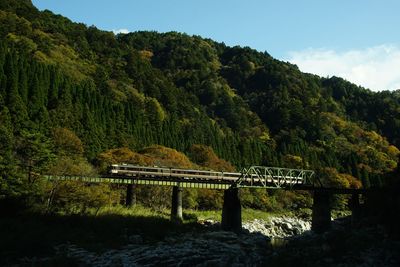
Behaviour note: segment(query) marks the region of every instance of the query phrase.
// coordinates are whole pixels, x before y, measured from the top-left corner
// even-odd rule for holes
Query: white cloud
[[[338,76],[344,78],[349,81],[375,91],[400,89],[400,47],[395,45],[382,45],[358,50],[352,50],[344,52],[337,52],[333,50],[325,49],[315,49],[311,48],[303,51],[294,51],[289,53],[288,61],[297,65],[301,71],[312,73],[322,76]]]
[[[112,30],[115,35],[120,34],[125,34],[129,33],[129,30],[127,29],[123,29],[125,28],[122,29]]]

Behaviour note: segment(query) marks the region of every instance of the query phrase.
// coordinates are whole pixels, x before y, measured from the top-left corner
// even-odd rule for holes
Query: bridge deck
[[[320,190],[343,194],[362,193],[364,189],[326,188],[321,188],[321,183],[317,184],[313,171],[307,170],[257,166],[253,166],[240,172],[220,172],[201,170],[182,169],[159,167],[148,167],[123,164],[115,164],[111,166],[110,175],[98,177],[80,176],[70,176],[66,175],[62,176],[46,175],[47,179],[51,180],[72,181],[79,181],[91,183],[137,184],[142,185],[177,186],[187,188],[227,189],[232,187],[245,188],[245,187],[278,189],[277,188],[300,190]]]
[[[250,168],[244,172],[221,172],[202,170],[183,169],[159,167],[148,167],[123,164],[111,164],[110,175],[99,177],[77,176],[54,176],[48,175],[47,178],[51,180],[70,180],[94,183],[99,183],[103,182],[121,184],[135,184],[154,185],[177,186],[192,188],[226,189],[232,187],[254,187],[273,188],[290,187],[302,185],[305,180],[303,170],[299,170],[279,168],[270,168],[262,174],[259,172],[249,172]]]
[[[46,178],[50,180],[67,181],[78,181],[92,183],[102,183],[125,184],[150,185],[167,186],[179,186],[185,188],[191,188],[214,189],[227,189],[231,187],[233,183],[220,183],[204,181],[189,181],[182,179],[167,179],[164,177],[156,177],[152,178],[140,177],[126,177],[106,176],[100,177],[78,176],[71,176],[67,175],[61,176],[47,175]]]

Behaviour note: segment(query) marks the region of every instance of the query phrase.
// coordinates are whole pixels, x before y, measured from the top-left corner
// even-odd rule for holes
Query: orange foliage
[[[345,174],[341,173],[340,176],[342,179],[347,180],[347,181],[349,184],[349,188],[352,188],[357,189],[362,187],[362,182],[353,176],[348,174]]]
[[[97,158],[98,161],[103,168],[107,165],[118,163],[125,163],[144,166],[157,166],[168,167],[189,168],[193,168],[193,163],[182,153],[174,149],[169,148],[162,146],[156,145],[145,148],[138,153],[133,151],[126,147],[113,149],[104,152],[100,154]]]
[[[146,166],[153,165],[153,160],[152,158],[145,155],[142,155],[131,150],[129,148],[123,147],[124,148],[119,148],[108,150],[100,154],[97,158],[100,163],[106,164],[127,163]]]
[[[185,154],[174,149],[173,149],[159,145],[154,145],[145,148],[139,152],[144,156],[151,158],[153,162],[153,165],[160,166],[171,167],[188,168],[192,168],[194,165]]]
[[[233,171],[236,169],[229,162],[219,158],[215,153],[211,147],[203,145],[198,144],[194,144],[190,149],[190,156],[193,161],[197,164],[201,165],[201,166],[210,168],[217,171]]]

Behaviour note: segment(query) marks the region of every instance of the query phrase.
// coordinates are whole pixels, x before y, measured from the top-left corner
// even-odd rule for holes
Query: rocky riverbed
[[[310,231],[311,225],[310,221],[294,217],[278,216],[265,221],[257,219],[243,223],[243,231],[238,234],[221,230],[218,222],[209,220],[201,222],[204,226],[201,230],[184,233],[170,233],[164,240],[157,242],[148,242],[140,235],[127,236],[127,245],[120,248],[97,253],[89,251],[71,244],[64,244],[56,247],[56,258],[68,259],[73,265],[84,266],[258,266],[262,265],[275,266],[380,266],[396,266],[397,261],[395,252],[400,245],[396,243],[387,243],[376,242],[377,246],[367,246],[380,237],[379,229],[370,229],[366,232],[360,230],[350,233],[345,228],[346,220],[339,220],[335,223],[332,231],[322,235],[315,235]],[[22,264],[35,265],[48,265],[54,263],[54,259],[28,259]],[[274,246],[274,239],[283,240],[282,246]],[[386,250],[389,245],[391,249]]]
[[[243,228],[251,233],[260,233],[270,238],[285,238],[297,235],[303,234],[303,233],[311,230],[311,223],[310,221],[294,217],[281,216],[283,217],[272,217],[268,220],[261,220],[257,219],[243,223]]]
[[[205,227],[197,232],[179,233],[171,233],[162,241],[155,243],[146,242],[142,236],[138,235],[127,236],[127,245],[121,248],[99,253],[90,252],[73,244],[64,244],[56,247],[56,256],[72,260],[76,265],[89,266],[255,266],[260,265],[265,261],[265,257],[272,248],[271,240],[275,238],[284,238],[300,234],[310,230],[311,225],[309,221],[296,218],[283,217],[272,217],[267,221],[257,219],[243,223],[243,230],[240,234],[220,230],[219,222],[209,220],[200,222]],[[35,261],[44,263],[46,259]]]

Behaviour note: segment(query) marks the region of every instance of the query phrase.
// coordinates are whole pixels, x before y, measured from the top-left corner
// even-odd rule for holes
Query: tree
[[[152,125],[157,126],[159,127],[166,117],[165,111],[157,100],[158,99],[152,98],[146,98],[146,106],[145,104],[146,113],[147,117]]]
[[[28,182],[32,183],[48,168],[50,164],[55,158],[55,156],[52,151],[52,147],[50,142],[43,134],[34,132],[23,131],[17,141],[16,148],[19,157],[24,167],[27,171],[28,177]]]
[[[361,174],[361,178],[362,184],[364,188],[370,188],[371,186],[371,184],[368,171],[367,172],[366,168],[363,168]]]
[[[189,150],[189,154],[192,161],[204,167],[212,169],[218,171],[234,171],[235,168],[228,162],[222,159],[218,158],[218,157],[215,153],[211,147],[203,145],[197,144],[193,144]]]
[[[52,133],[53,135],[54,145],[56,150],[59,155],[77,156],[81,156],[83,154],[84,150],[82,141],[76,135],[74,132],[66,128],[55,128]]]
[[[21,194],[23,189],[21,187],[22,181],[19,176],[16,159],[14,158],[13,153],[15,141],[11,125],[10,124],[11,120],[6,107],[4,107],[0,114],[0,200],[8,197],[12,197],[17,196]]]

